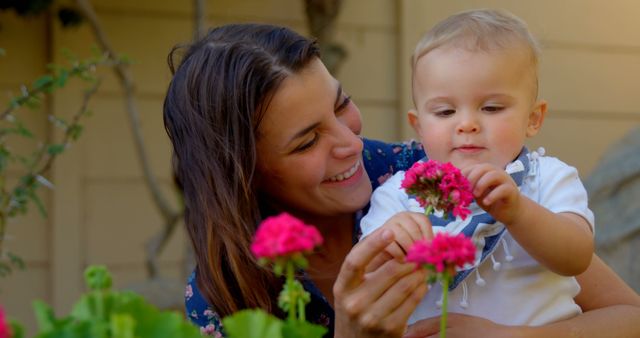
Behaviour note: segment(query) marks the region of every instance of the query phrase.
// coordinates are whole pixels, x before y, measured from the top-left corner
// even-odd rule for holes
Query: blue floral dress
[[[425,156],[421,143],[413,141],[391,144],[373,140],[364,139],[363,162],[374,189],[380,185],[396,172],[402,170],[407,170],[412,164]],[[224,337],[221,319],[217,313],[210,306],[199,291],[195,281],[195,272],[190,275],[186,288],[185,297],[186,314],[189,320],[200,327],[201,333],[215,337]],[[310,279],[302,277],[301,281],[304,287],[311,295],[311,300],[306,309],[306,316],[309,321],[327,327],[329,330],[325,337],[333,337],[333,328],[334,310],[320,291]],[[368,206],[362,211],[356,214],[358,222]],[[354,245],[357,240],[358,236],[354,236]],[[359,234],[359,226],[354,233]],[[359,222],[355,223],[357,227]]]

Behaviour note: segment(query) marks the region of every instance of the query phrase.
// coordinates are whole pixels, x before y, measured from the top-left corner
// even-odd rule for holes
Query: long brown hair
[[[259,307],[272,312],[278,311],[274,301],[282,283],[268,270],[258,265],[250,251],[250,243],[257,225],[261,221],[259,194],[253,183],[257,162],[256,146],[257,130],[270,99],[287,76],[298,72],[319,54],[316,43],[284,27],[258,24],[233,24],[212,29],[207,36],[187,47],[178,68],[174,66],[174,54],[186,48],[175,47],[169,55],[169,65],[174,75],[168,89],[164,104],[164,124],[173,146],[173,164],[175,177],[184,194],[185,206],[185,223],[195,251],[197,267],[196,271],[198,288],[219,315],[225,316],[240,309]]]

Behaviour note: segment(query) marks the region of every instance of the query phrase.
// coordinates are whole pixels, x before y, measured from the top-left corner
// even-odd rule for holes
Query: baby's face
[[[449,47],[440,47],[421,57],[416,64],[413,82],[413,92],[416,111],[409,112],[409,120],[419,135],[429,158],[444,162],[451,162],[460,169],[479,163],[489,163],[503,168],[517,157],[526,138],[536,134],[542,122],[546,108],[545,101],[535,102],[536,81],[534,69],[525,51],[518,48],[490,51],[470,51],[463,48]]]

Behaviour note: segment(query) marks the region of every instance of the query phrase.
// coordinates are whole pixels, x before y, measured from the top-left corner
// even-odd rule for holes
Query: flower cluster
[[[4,312],[2,308],[0,308],[0,338],[9,338],[12,336],[10,327],[5,316]]]
[[[279,215],[266,218],[261,224],[256,233],[251,248],[254,255],[259,258],[273,259],[292,255],[298,253],[306,253],[310,252],[317,246],[322,244],[323,239],[319,232],[315,227],[305,224],[300,220],[286,213],[283,213]]]
[[[310,301],[310,295],[296,277],[296,271],[306,268],[308,264],[303,254],[310,253],[317,246],[322,245],[323,239],[318,230],[314,227],[286,213],[282,213],[277,216],[268,217],[261,224],[256,232],[251,247],[252,252],[259,260],[259,264],[271,264],[275,274],[279,276],[284,275],[285,279],[283,287],[278,298],[278,307],[289,315],[285,321],[266,313],[263,309],[243,310],[226,317],[222,320],[227,338],[235,338],[253,337],[258,338],[285,337],[316,338],[323,337],[327,331],[325,327],[307,322],[305,310],[306,306]]]
[[[414,242],[407,252],[406,261],[415,263],[420,267],[435,271],[437,273],[429,278],[432,281],[439,280],[442,285],[442,313],[440,323],[440,338],[446,338],[446,333],[448,290],[450,283],[455,273],[455,268],[462,268],[467,264],[475,263],[475,258],[476,248],[471,239],[460,233],[455,235],[444,232],[441,232],[436,234],[432,240],[423,240]]]
[[[452,235],[444,232],[440,232],[431,240],[416,241],[407,253],[406,261],[415,263],[421,266],[433,266],[436,272],[440,273],[447,272],[454,272],[456,268],[461,268],[475,261],[476,248],[472,240],[467,237],[463,234]]]
[[[462,174],[459,169],[454,166],[450,163],[443,163],[433,160],[415,163],[405,174],[401,187],[406,190],[407,194],[414,195],[421,206],[426,208],[425,212],[428,216],[435,209],[443,211],[445,219],[450,212],[455,217],[460,217],[464,220],[470,213],[468,207],[473,200],[469,182]]]

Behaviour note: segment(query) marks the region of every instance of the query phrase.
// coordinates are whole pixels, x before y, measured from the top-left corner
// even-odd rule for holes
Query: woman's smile
[[[325,180],[325,182],[336,183],[350,183],[356,180],[363,175],[363,171],[360,158],[351,168],[346,171],[342,173],[336,175]]]

